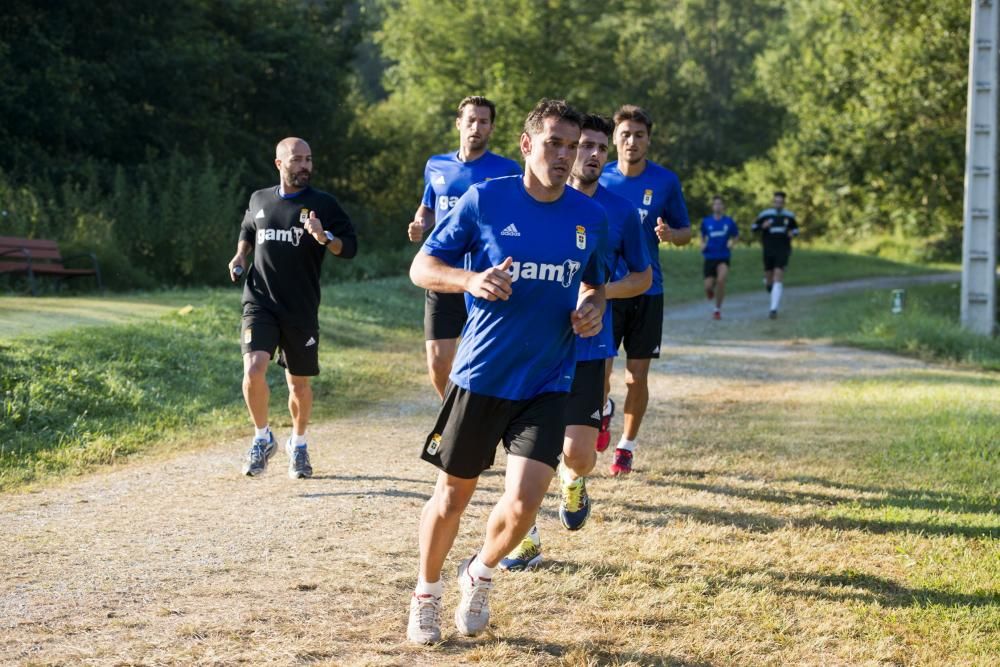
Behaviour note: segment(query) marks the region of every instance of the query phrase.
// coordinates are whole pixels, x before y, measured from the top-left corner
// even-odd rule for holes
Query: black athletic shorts
[[[459,338],[467,319],[467,311],[464,293],[441,293],[428,290],[425,297],[425,311],[424,320],[425,340],[455,339]]]
[[[763,254],[764,271],[770,271],[776,269],[784,269],[788,264],[791,252],[791,249],[769,249],[765,248]]]
[[[508,454],[540,461],[555,469],[562,451],[565,428],[566,392],[547,392],[529,399],[513,400],[497,398],[473,393],[449,382],[434,430],[426,438],[420,457],[452,476],[472,480],[493,465],[498,443],[502,442]]]
[[[624,343],[627,359],[644,359],[659,358],[662,334],[663,310],[663,295],[644,295],[612,300],[613,313],[612,317],[615,351]]]
[[[705,259],[703,267],[703,278],[717,277],[717,268],[722,265],[730,266],[730,259]]]
[[[318,329],[303,329],[281,323],[272,312],[253,304],[244,304],[241,326],[241,350],[243,354],[250,352],[265,351],[274,359],[276,348],[280,348],[277,362],[294,376],[315,376],[319,374],[318,353],[319,333]]]
[[[600,428],[604,399],[605,359],[578,362],[576,366],[575,375],[571,390],[568,397],[566,415],[566,426],[577,425],[589,426],[596,429]]]

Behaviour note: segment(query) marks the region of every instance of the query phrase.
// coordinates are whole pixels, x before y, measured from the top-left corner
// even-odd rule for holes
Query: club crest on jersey
[[[653,190],[651,189],[645,189],[643,197],[643,205],[648,206],[652,204]]]
[[[577,248],[582,250],[586,249],[586,230],[584,226],[577,225],[576,228],[576,244]]]
[[[432,456],[436,454],[439,450],[441,446],[442,436],[438,433],[434,433],[431,437],[426,447],[427,454]]]
[[[309,218],[309,209],[303,207],[300,211],[299,222],[303,224],[307,222]]]

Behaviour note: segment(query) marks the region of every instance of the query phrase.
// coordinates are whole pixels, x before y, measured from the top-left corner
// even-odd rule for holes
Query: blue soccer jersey
[[[603,263],[610,277],[617,264],[621,262],[627,267],[629,272],[643,272],[650,266],[649,254],[643,238],[642,225],[637,211],[628,201],[612,193],[599,184],[592,199],[605,208],[608,218],[608,230]],[[602,331],[597,335],[585,338],[577,336],[577,362],[604,359],[616,356],[617,352],[614,346],[612,319],[612,309],[609,302],[604,314]]]
[[[701,236],[706,242],[702,250],[703,255],[705,259],[716,260],[729,259],[731,255],[729,240],[739,236],[738,227],[731,217],[726,216],[716,219],[713,214],[702,219],[701,228]]]
[[[569,319],[577,304],[581,281],[598,286],[607,280],[602,260],[607,224],[606,211],[589,197],[567,187],[558,201],[543,204],[529,195],[520,177],[507,177],[472,186],[443,219],[424,244],[422,251],[455,266],[468,252],[473,270],[482,271],[512,257],[512,293],[508,301],[473,298],[450,378],[458,386],[477,394],[518,401],[548,392],[569,392],[575,369],[575,336]]]
[[[655,231],[658,217],[662,217],[667,225],[674,229],[690,228],[690,223],[680,181],[675,173],[647,159],[645,170],[639,176],[627,177],[619,170],[617,161],[606,165],[599,182],[612,192],[628,200],[638,211],[642,221],[647,248],[653,269],[652,284],[645,294],[654,295],[663,294],[662,275],[659,258],[659,241]],[[619,279],[628,273],[627,265],[620,261],[616,267],[614,279]]]
[[[422,205],[435,211],[435,220],[439,222],[457,202],[460,197],[474,184],[501,177],[521,174],[521,168],[517,162],[488,151],[477,159],[466,162],[460,161],[456,152],[432,156],[427,161],[424,172],[425,186]]]

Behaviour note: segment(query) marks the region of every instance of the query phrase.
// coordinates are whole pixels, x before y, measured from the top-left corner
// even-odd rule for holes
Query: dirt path
[[[858,550],[885,562],[879,576],[891,579],[896,571],[890,545],[865,532],[847,538],[795,522],[823,503],[880,497],[877,491],[767,478],[766,465],[749,458],[735,470],[726,452],[692,458],[681,449],[704,432],[706,414],[677,419],[714,395],[711,411],[739,402],[768,383],[786,401],[862,372],[874,377],[924,366],[919,361],[816,344],[740,340],[745,314],[759,316],[761,294],[730,298],[724,322],[708,323],[703,304],[668,311],[668,353],[654,367],[651,408],[634,478],[618,482],[605,476],[606,454],[590,487],[598,503],[591,525],[572,537],[558,527],[555,496],[546,502],[540,522],[548,567],[535,574],[500,578],[494,604],[497,639],[452,639],[431,651],[403,644],[406,603],[414,580],[417,516],[431,489],[434,472],[416,459],[416,449],[434,414],[434,401],[423,397],[405,405],[382,405],[356,417],[317,425],[311,435],[316,478],[306,482],[288,480],[280,452],[264,479],[249,481],[238,474],[244,441],[232,441],[163,461],[138,463],[36,493],[0,496],[0,557],[6,575],[0,582],[0,663],[9,664],[492,664],[745,664],[755,662],[894,662],[906,643],[869,641],[853,625],[845,608],[881,593],[865,589],[837,597],[808,596],[825,585],[808,577],[819,554],[844,563]],[[476,547],[486,513],[498,496],[502,478],[491,471],[483,480],[452,554],[455,561]],[[705,596],[723,577],[749,582],[745,599]],[[798,301],[832,288],[787,289],[786,311]],[[798,499],[777,508],[753,495],[764,490]],[[706,493],[707,483],[745,490],[743,497]],[[780,629],[785,645],[755,625],[762,619]],[[788,585],[804,590],[802,597],[782,597]],[[445,623],[455,599],[450,588]],[[709,337],[706,325],[725,327]]]

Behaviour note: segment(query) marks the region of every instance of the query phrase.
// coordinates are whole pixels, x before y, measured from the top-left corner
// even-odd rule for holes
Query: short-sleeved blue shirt
[[[703,218],[700,231],[702,238],[707,240],[702,252],[705,259],[718,260],[730,258],[731,253],[728,243],[730,238],[738,237],[739,233],[737,225],[731,217],[726,216],[716,219],[713,214]]]
[[[608,234],[605,249],[604,262],[609,278],[619,261],[625,264],[629,272],[643,272],[649,267],[650,261],[638,212],[628,201],[612,193],[599,184],[592,199],[604,207],[608,217]],[[604,359],[617,355],[614,345],[611,305],[609,301],[604,314],[603,327],[598,335],[590,337],[577,337],[577,362]]]
[[[453,383],[476,394],[521,401],[548,392],[569,392],[575,370],[575,337],[569,316],[576,309],[581,281],[598,286],[607,280],[602,260],[608,219],[604,208],[582,193],[567,187],[558,201],[541,203],[528,194],[521,177],[505,177],[472,186],[441,221],[424,244],[422,251],[454,266],[468,253],[472,270],[479,271],[501,264],[508,256],[512,258],[512,293],[508,301],[473,298],[450,377]]]
[[[680,181],[675,173],[647,159],[645,170],[639,176],[627,177],[619,170],[617,161],[606,164],[599,183],[614,193],[628,200],[638,211],[643,225],[645,238],[653,270],[652,284],[645,294],[654,295],[663,294],[662,275],[659,258],[659,241],[655,231],[658,217],[662,217],[668,226],[674,229],[690,228],[690,223]],[[614,279],[619,279],[628,273],[627,267],[620,261],[616,269]]]
[[[424,172],[425,187],[421,205],[435,210],[435,220],[439,222],[471,185],[500,177],[521,174],[521,168],[517,162],[488,151],[477,159],[466,162],[459,160],[457,152],[435,155],[428,159]]]

